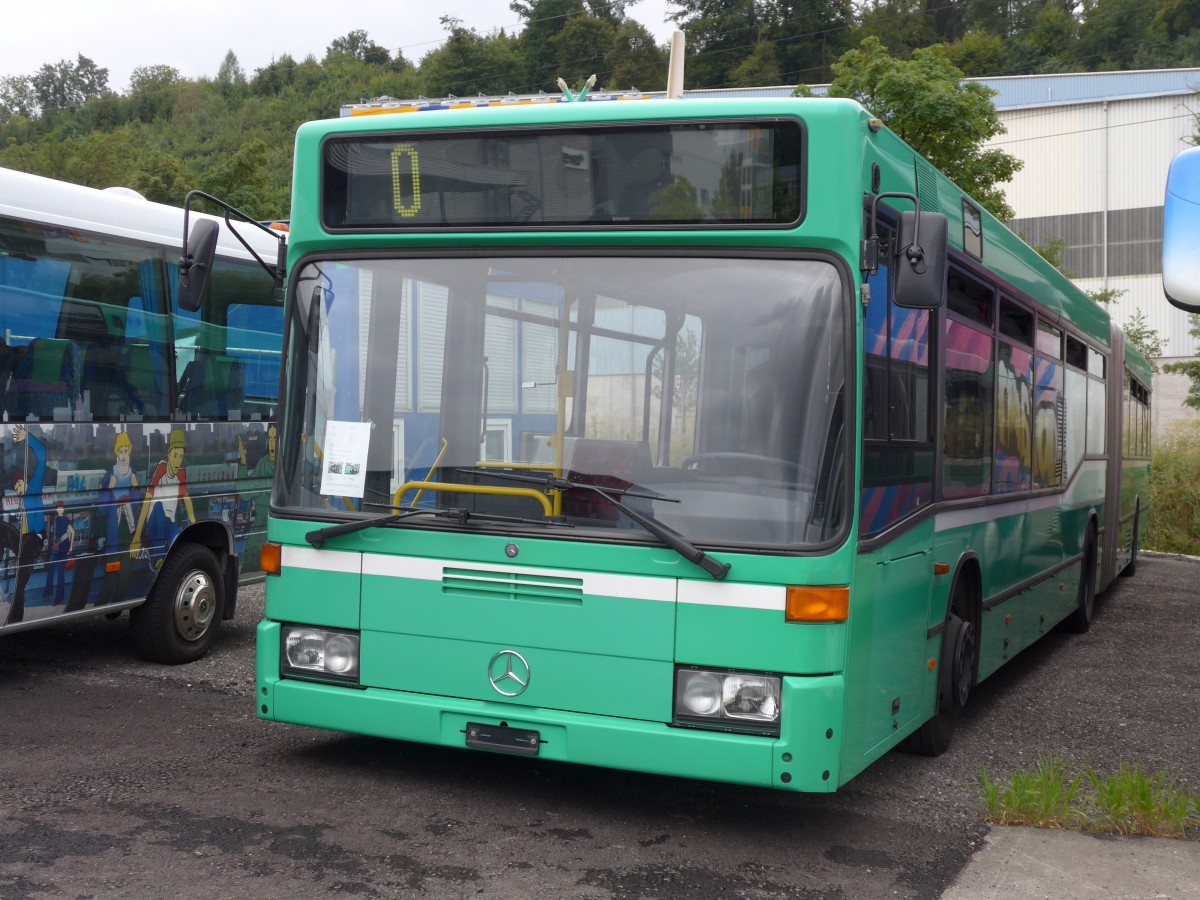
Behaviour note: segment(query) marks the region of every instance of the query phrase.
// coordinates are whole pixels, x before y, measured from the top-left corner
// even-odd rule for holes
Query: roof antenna
[[[577,96],[572,94],[565,80],[561,76],[557,80],[557,85],[565,96],[568,102],[576,102],[584,100],[589,90],[593,87],[597,79],[597,74],[592,74],[586,81],[584,86]]]

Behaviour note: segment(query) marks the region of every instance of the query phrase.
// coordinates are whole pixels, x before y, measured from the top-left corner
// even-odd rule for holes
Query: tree
[[[33,118],[36,114],[38,107],[37,95],[30,78],[26,76],[0,76],[0,126],[6,125],[15,117]]]
[[[756,43],[752,52],[730,73],[732,87],[780,84],[783,80],[774,42],[767,40],[761,40]]]
[[[1084,0],[1082,21],[1079,32],[1078,51],[1080,58],[1088,60],[1089,68],[1094,71],[1130,69],[1133,65],[1134,51],[1148,40],[1150,24],[1154,15],[1154,5],[1140,0]]]
[[[245,74],[234,51],[228,50],[220,65],[216,77],[216,83],[221,93],[227,96],[244,89],[247,83]]]
[[[855,49],[847,52],[833,66],[835,78],[828,91],[829,96],[855,98],[905,141],[1000,220],[1009,220],[1015,215],[1005,201],[1001,184],[1010,180],[1023,163],[1015,157],[997,149],[984,149],[985,141],[1005,132],[991,99],[994,92],[977,82],[963,82],[963,73],[952,64],[943,45],[915,50],[911,60],[894,59],[878,39],[869,36]]]
[[[1163,365],[1163,371],[1167,373],[1186,375],[1190,382],[1189,393],[1182,403],[1186,406],[1195,409],[1200,409],[1200,358]],[[1195,340],[1200,341],[1200,316],[1189,315],[1189,333]]]
[[[664,49],[655,44],[653,36],[642,24],[628,18],[617,27],[607,61],[607,72],[603,79],[603,85],[610,90],[628,90],[634,87],[644,90],[651,90],[666,85],[668,55]]]
[[[1157,331],[1149,326],[1142,310],[1138,309],[1127,319],[1123,329],[1127,340],[1142,353],[1149,362],[1153,372],[1158,372],[1159,368],[1154,359],[1161,356],[1165,341]]]
[[[917,48],[938,43],[940,38],[933,17],[928,14],[925,0],[870,0],[860,8],[858,18],[858,32],[860,42],[863,37],[872,36],[887,40],[895,55],[907,55]]]
[[[75,62],[65,59],[53,64],[44,64],[30,80],[43,114],[52,111],[65,110],[81,106],[87,101],[101,97],[107,89],[108,70],[97,66],[93,61],[79,53]]]
[[[365,30],[352,30],[345,35],[333,40],[327,48],[324,62],[327,63],[353,59],[373,65],[386,65],[392,60],[389,51],[372,41]]]
[[[138,119],[144,122],[149,122],[156,118],[168,116],[173,109],[179,86],[182,81],[179,71],[171,66],[163,65],[137,66],[131,73],[129,93],[132,114]]]
[[[947,54],[953,64],[962,71],[966,77],[982,77],[1001,74],[1005,71],[1005,62],[1006,56],[1004,43],[1001,38],[982,29],[975,29],[966,33],[957,41],[946,46]]]
[[[838,57],[852,46],[850,28],[855,19],[851,0],[759,0],[759,16],[761,25],[756,37],[772,43],[783,80],[827,81],[831,76],[831,65]],[[737,56],[743,58],[759,50],[752,46],[755,35],[752,31],[743,35]],[[739,58],[729,61],[733,72],[739,68]]]
[[[686,42],[685,84],[689,87],[705,87],[714,88],[728,86],[732,81],[732,72],[742,61],[748,48],[753,46],[763,23],[756,0],[669,0],[671,6],[679,8],[670,16],[685,34]]]
[[[443,45],[427,54],[421,61],[420,72],[425,82],[425,92],[431,96],[444,97],[449,95],[466,96],[481,93],[501,94],[513,89],[511,81],[513,71],[519,68],[516,39],[509,37],[502,31],[486,39],[473,29],[463,27],[460,20],[450,16],[443,16],[440,21],[451,35]]]

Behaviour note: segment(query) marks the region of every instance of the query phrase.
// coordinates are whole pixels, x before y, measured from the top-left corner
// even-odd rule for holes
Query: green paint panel
[[[271,665],[263,648],[270,640],[260,640],[259,697],[270,697],[273,720],[400,740],[465,747],[464,729],[467,721],[534,729],[546,740],[539,753],[541,758],[677,776],[802,791],[831,791],[844,781],[836,763],[841,727],[842,688],[838,677],[784,679],[784,733],[780,739],[671,727],[667,724],[473,700],[376,689],[359,689],[266,677]]]
[[[360,589],[361,575],[348,573],[285,567],[280,575],[266,577],[266,617],[271,620],[349,629],[359,629]]]
[[[615,654],[631,658],[672,661],[674,646],[674,603],[633,598],[586,595],[576,588],[577,599],[540,598],[532,589],[522,596],[472,595],[441,582],[370,575],[363,577],[362,625],[364,630],[509,645],[548,648],[587,654]],[[561,594],[572,593],[565,584]]]
[[[676,660],[683,664],[746,669],[755,671],[806,674],[841,672],[845,663],[846,627],[844,623],[786,623],[782,610],[742,609],[683,603],[679,605],[677,619]]]
[[[670,662],[540,648],[526,643],[498,641],[482,642],[363,631],[362,640],[361,682],[366,686],[495,702],[500,706],[548,708],[668,723],[671,718],[674,665]],[[529,664],[528,687],[517,697],[505,698],[489,683],[489,665],[498,650],[515,649]],[[514,691],[515,683],[500,683]]]

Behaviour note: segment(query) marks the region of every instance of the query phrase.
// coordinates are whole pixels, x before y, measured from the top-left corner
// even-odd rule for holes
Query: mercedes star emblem
[[[513,697],[522,693],[528,686],[530,679],[530,666],[523,656],[514,650],[501,650],[493,656],[488,667],[488,677],[493,688],[500,694],[507,697]]]

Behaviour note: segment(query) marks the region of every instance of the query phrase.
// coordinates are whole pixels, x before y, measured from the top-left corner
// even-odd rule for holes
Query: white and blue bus
[[[274,462],[283,304],[271,273],[277,242],[256,227],[222,228],[209,287],[198,310],[188,311],[177,303],[183,210],[147,201],[129,189],[96,190],[0,168],[0,635],[81,617],[130,610],[132,635],[140,653],[167,664],[191,661],[208,652],[222,620],[233,616],[238,583],[257,577]]]

